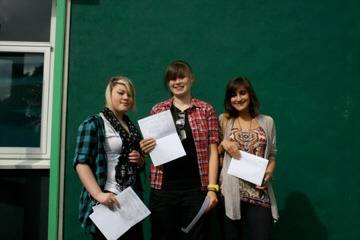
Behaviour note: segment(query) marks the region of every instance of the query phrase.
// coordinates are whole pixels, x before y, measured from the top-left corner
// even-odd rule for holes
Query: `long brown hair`
[[[245,88],[248,92],[250,97],[249,112],[252,117],[255,117],[259,115],[259,113],[260,103],[256,95],[251,83],[246,77],[242,76],[233,79],[229,81],[226,87],[226,90],[224,102],[225,113],[231,118],[235,118],[239,116],[239,112],[231,105],[231,98],[235,95],[237,91],[240,86],[244,86]]]

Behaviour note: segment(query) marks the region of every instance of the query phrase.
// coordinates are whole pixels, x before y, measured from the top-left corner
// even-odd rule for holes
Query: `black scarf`
[[[140,147],[139,143],[141,139],[141,136],[139,131],[129,117],[124,114],[123,119],[127,126],[129,130],[129,132],[126,131],[114,114],[109,108],[105,108],[102,113],[112,126],[119,134],[122,140],[122,146],[119,158],[118,159],[118,163],[115,168],[115,178],[118,184],[118,190],[121,191],[129,186],[133,186],[136,182],[137,176],[137,165],[129,162],[128,156],[131,151],[135,150],[140,152]]]

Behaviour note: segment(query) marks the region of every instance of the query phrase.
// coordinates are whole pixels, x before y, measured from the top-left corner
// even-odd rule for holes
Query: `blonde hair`
[[[128,94],[132,96],[133,100],[132,105],[129,109],[134,110],[136,105],[135,94],[135,88],[133,84],[130,79],[124,76],[113,76],[109,81],[106,88],[105,93],[106,107],[113,108],[111,100],[111,93],[113,89],[116,85],[123,85],[126,89]]]

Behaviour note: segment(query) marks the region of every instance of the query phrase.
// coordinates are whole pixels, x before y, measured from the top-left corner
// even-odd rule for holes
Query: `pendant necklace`
[[[244,149],[247,153],[249,150],[249,142],[251,138],[251,132],[252,120],[254,119],[251,119],[250,124],[248,131],[243,130],[242,125],[241,127],[240,121],[241,120],[237,119],[240,129],[240,137],[244,142]]]

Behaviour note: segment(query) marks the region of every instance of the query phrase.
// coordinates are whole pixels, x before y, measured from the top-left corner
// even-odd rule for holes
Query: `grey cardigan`
[[[225,201],[225,210],[226,216],[233,220],[237,220],[241,219],[240,202],[239,179],[231,175],[227,174],[229,165],[231,160],[231,156],[225,152],[222,171],[221,169],[220,179],[222,179],[221,187],[221,191]],[[271,159],[275,159],[277,151],[276,146],[276,131],[274,121],[270,116],[260,115],[255,118],[259,124],[264,130],[266,135],[266,139],[265,158],[270,160]],[[274,193],[271,183],[268,186],[268,190],[271,206],[272,216],[275,222],[277,221],[279,217],[278,210]],[[227,122],[225,126],[223,126],[223,132],[224,138],[228,138],[230,134],[233,125],[234,119],[230,118]],[[222,113],[219,118],[221,123],[224,117]]]

